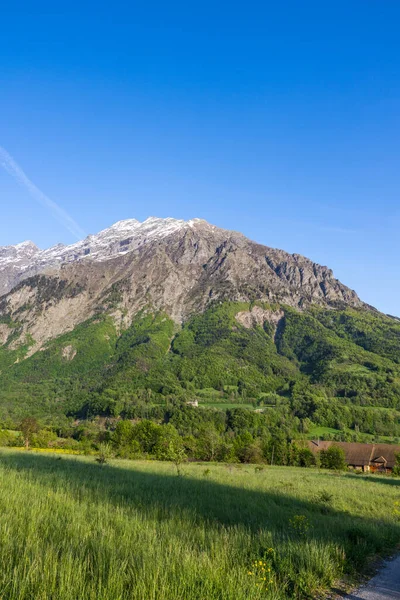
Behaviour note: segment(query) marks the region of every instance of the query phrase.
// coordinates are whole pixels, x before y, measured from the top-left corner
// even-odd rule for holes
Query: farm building
[[[400,446],[389,444],[345,443],[347,442],[319,441],[314,440],[307,443],[309,447],[314,454],[326,449],[333,445],[343,448],[348,466],[353,468],[362,470],[366,472],[391,472],[395,466],[396,460],[396,455],[400,453]]]

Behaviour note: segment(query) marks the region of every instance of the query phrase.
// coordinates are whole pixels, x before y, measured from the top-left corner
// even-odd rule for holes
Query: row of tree
[[[232,409],[225,424],[219,419],[201,423],[184,418],[185,412],[178,412],[179,418],[174,420],[172,413],[170,421],[162,424],[146,419],[136,421],[122,420],[115,422],[92,423],[88,423],[66,430],[53,431],[48,428],[41,428],[35,418],[31,417],[24,418],[21,423],[19,436],[12,435],[7,438],[7,445],[24,445],[26,449],[30,447],[59,447],[91,452],[106,445],[115,456],[122,458],[150,457],[159,460],[169,460],[178,463],[187,460],[252,463],[261,463],[307,467],[317,466],[323,468],[340,470],[346,468],[345,455],[341,448],[333,446],[314,455],[305,441],[292,439],[286,432],[278,429],[268,430],[260,426],[250,428],[249,411],[240,409]],[[400,474],[400,455],[394,471]],[[197,412],[188,410],[188,416]],[[252,418],[258,415],[253,413]]]
[[[92,448],[103,448],[107,445],[117,457],[124,458],[152,457],[158,460],[170,460],[178,464],[187,459],[209,461],[276,464],[308,467],[315,466],[332,469],[343,469],[346,465],[343,451],[337,447],[332,447],[316,455],[302,442],[293,443],[281,436],[271,437],[266,436],[254,437],[247,429],[236,433],[232,431],[224,434],[218,433],[216,429],[204,427],[199,429],[193,434],[181,435],[172,423],[161,425],[145,419],[135,423],[128,420],[119,420],[114,430],[105,431],[92,443]],[[21,439],[27,450],[30,446],[51,445],[58,437],[47,429],[41,430],[36,418],[28,417],[21,422]]]

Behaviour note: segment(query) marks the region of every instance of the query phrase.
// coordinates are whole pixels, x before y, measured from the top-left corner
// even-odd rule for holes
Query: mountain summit
[[[142,223],[134,219],[120,221],[97,234],[87,236],[84,240],[68,246],[60,244],[42,251],[30,241],[13,246],[0,247],[0,296],[10,292],[18,283],[37,274],[54,274],[68,265],[79,263],[82,272],[89,268],[96,268],[94,263],[102,263],[114,259],[116,265],[123,264],[128,270],[130,261],[140,269],[140,261],[149,261],[151,254],[159,259],[164,251],[163,263],[168,256],[167,271],[174,270],[176,265],[181,265],[182,279],[189,264],[200,269],[190,281],[192,287],[198,279],[204,286],[208,280],[210,297],[221,294],[221,287],[229,288],[235,296],[248,296],[244,288],[251,286],[254,294],[282,300],[295,305],[305,302],[319,302],[328,303],[343,302],[354,305],[361,304],[356,294],[333,277],[332,271],[297,254],[291,254],[254,243],[238,233],[218,228],[201,219],[193,219],[188,221],[166,218],[150,217]],[[168,278],[168,271],[160,273],[160,284],[163,278]],[[130,253],[128,262],[122,258]]]
[[[34,274],[43,273],[52,268],[58,268],[66,264],[89,258],[96,261],[100,262],[116,256],[120,256],[139,247],[144,244],[166,236],[203,221],[196,219],[187,222],[171,218],[164,219],[151,217],[142,223],[134,219],[120,221],[97,234],[87,236],[84,240],[68,246],[60,244],[42,251],[30,241],[13,246],[0,247],[0,296],[9,291],[18,283]]]

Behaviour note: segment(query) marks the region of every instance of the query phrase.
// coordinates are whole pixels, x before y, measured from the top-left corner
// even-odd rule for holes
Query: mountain
[[[31,242],[0,248],[0,418],[35,413],[51,417],[57,414],[134,414],[147,403],[147,412],[174,399],[210,401],[214,398],[257,404],[268,395],[291,415],[292,428],[307,419],[331,428],[340,425],[372,432],[385,428],[400,435],[400,348],[400,321],[381,314],[361,301],[356,293],[337,280],[330,269],[304,257],[257,244],[239,233],[221,229],[199,219],[185,220],[150,218],[142,223],[131,218],[73,245],[40,250]]]
[[[90,235],[82,241],[69,246],[59,244],[46,250],[42,251],[30,241],[19,244],[15,246],[0,247],[0,296],[11,290],[17,283],[37,273],[51,272],[60,268],[64,265],[87,259],[98,262],[104,261],[117,256],[121,256],[128,252],[136,249],[143,244],[151,242],[193,225],[197,220],[186,222],[169,218],[165,219],[149,218],[143,223],[133,219],[118,222],[111,227],[95,235]]]
[[[238,233],[217,228],[200,219],[184,220],[149,218],[143,223],[133,220],[122,221],[103,231],[71,246],[58,246],[42,251],[29,241],[17,246],[0,248],[0,289],[2,293],[0,308],[3,319],[18,313],[18,321],[23,324],[20,338],[29,333],[34,337],[36,350],[47,340],[69,330],[98,311],[111,311],[115,320],[123,327],[129,324],[134,314],[148,305],[157,310],[164,310],[179,324],[196,311],[203,310],[215,301],[253,301],[280,302],[296,308],[312,304],[363,306],[355,293],[335,279],[331,270],[296,254],[291,254],[254,243]]]

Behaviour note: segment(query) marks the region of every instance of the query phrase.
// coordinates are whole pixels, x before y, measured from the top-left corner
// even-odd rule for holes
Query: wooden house
[[[345,454],[346,461],[349,467],[366,472],[391,472],[396,464],[396,455],[400,453],[400,446],[389,444],[374,444],[346,442],[322,441],[313,441],[308,442],[309,447],[314,454],[327,449],[333,445],[342,448]]]

